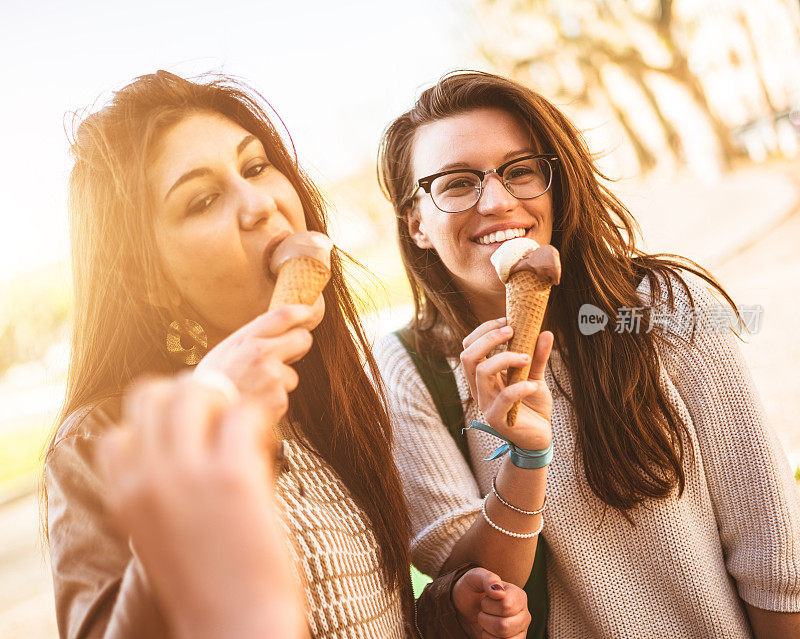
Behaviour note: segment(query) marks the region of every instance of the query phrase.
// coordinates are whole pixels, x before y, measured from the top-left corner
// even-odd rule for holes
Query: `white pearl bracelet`
[[[544,520],[543,516],[539,526],[536,531],[529,533],[518,533],[506,530],[498,525],[490,519],[486,511],[486,501],[489,495],[487,494],[483,501],[481,511],[483,517],[488,524],[496,530],[510,537],[521,539],[530,539],[540,534],[543,528]]]
[[[525,515],[532,516],[542,514],[546,508],[547,498],[545,494],[543,506],[537,510],[530,511],[519,508],[511,504],[500,496],[496,488],[496,477],[493,477],[492,482],[492,491],[495,496],[502,504],[510,509]]]

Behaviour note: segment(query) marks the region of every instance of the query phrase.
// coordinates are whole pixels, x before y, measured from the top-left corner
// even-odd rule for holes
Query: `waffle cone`
[[[280,269],[270,303],[269,310],[292,304],[313,305],[328,283],[330,276],[330,271],[319,261],[306,257],[298,257],[287,260]]]
[[[506,284],[506,311],[508,323],[514,330],[514,334],[509,344],[508,351],[527,354],[532,357],[544,318],[551,288],[549,283],[537,277],[532,271],[523,270],[511,275]],[[528,379],[530,364],[521,368],[508,368],[508,385]],[[509,428],[514,426],[519,408],[519,402],[516,402],[509,411],[507,421]]]

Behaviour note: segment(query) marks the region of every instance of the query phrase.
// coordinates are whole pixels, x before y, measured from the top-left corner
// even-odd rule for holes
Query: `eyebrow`
[[[249,144],[257,139],[254,135],[247,135],[240,141],[236,148],[237,155],[240,155],[242,152]]]
[[[183,184],[193,179],[207,175],[211,173],[210,169],[204,167],[191,170],[179,177],[167,192],[163,200],[166,201],[174,190]],[[244,149],[250,144],[258,139],[252,135],[247,135],[239,142],[236,148],[237,156],[241,154]]]
[[[513,157],[517,156],[528,155],[537,153],[536,149],[528,148],[524,148],[522,149],[512,150],[504,155],[500,164],[502,164]],[[468,164],[464,162],[456,162],[452,163],[449,163],[438,169],[437,173],[453,169],[470,168]]]

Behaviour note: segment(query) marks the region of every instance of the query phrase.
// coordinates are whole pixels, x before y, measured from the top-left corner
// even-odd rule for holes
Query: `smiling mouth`
[[[511,239],[525,236],[532,227],[525,228],[523,227],[518,227],[499,231],[475,238],[472,241],[479,244],[486,245],[490,245],[496,243],[500,243]]]

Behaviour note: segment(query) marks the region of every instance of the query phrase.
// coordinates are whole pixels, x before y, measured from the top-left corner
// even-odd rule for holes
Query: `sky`
[[[101,1],[49,2],[35,1],[4,6],[0,34],[0,56],[4,67],[0,122],[3,150],[0,154],[0,283],[26,270],[64,259],[68,253],[66,194],[70,162],[65,128],[72,120],[67,114],[102,104],[114,89],[120,88],[135,77],[162,68],[185,76],[218,70],[241,77],[261,92],[278,112],[292,136],[302,164],[322,184],[341,178],[374,160],[380,133],[390,120],[410,106],[418,92],[451,68],[481,67],[470,41],[471,4],[466,0],[383,0],[282,2],[237,0],[151,1]]]

